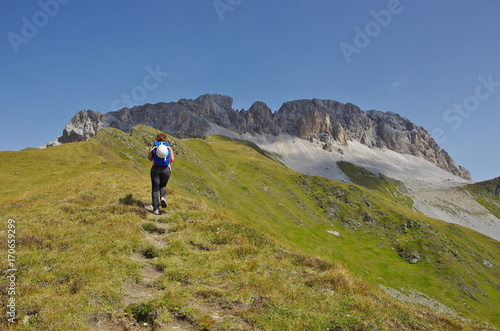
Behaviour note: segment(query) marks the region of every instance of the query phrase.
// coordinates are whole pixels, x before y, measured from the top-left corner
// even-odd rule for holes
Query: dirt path
[[[139,253],[135,253],[129,258],[134,262],[141,266],[141,270],[139,279],[131,279],[125,283],[122,291],[123,295],[121,303],[124,308],[134,304],[139,304],[150,301],[158,295],[159,291],[155,283],[164,273],[159,270],[152,264],[153,259],[147,257],[143,254]],[[89,318],[88,323],[93,330],[108,330],[112,331],[116,330],[133,331],[174,330],[193,330],[192,326],[187,322],[180,320],[175,320],[171,322],[138,322],[132,316],[124,314],[123,316],[119,317],[114,316],[110,313],[103,313]],[[163,215],[154,215],[148,212],[147,222],[153,224],[159,231],[147,231],[140,225],[143,234],[147,242],[156,248],[164,248],[168,246],[168,224],[158,222]]]

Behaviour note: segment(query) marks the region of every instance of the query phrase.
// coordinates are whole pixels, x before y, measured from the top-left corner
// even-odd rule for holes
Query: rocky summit
[[[139,124],[147,125],[180,138],[186,138],[200,136],[213,132],[215,128],[221,128],[239,134],[264,135],[289,135],[308,140],[322,141],[324,150],[331,150],[334,144],[348,145],[350,141],[356,141],[371,148],[388,149],[399,153],[412,155],[426,160],[454,175],[467,179],[471,179],[470,173],[465,168],[458,166],[445,150],[441,148],[424,128],[416,125],[409,120],[393,112],[383,112],[374,110],[364,111],[349,102],[345,104],[331,100],[314,99],[285,102],[275,113],[263,102],[256,102],[247,110],[236,110],[232,108],[233,102],[232,97],[215,94],[205,94],[193,100],[182,99],[177,102],[150,104],[105,113],[89,110],[83,110],[77,113],[65,127],[62,136],[47,144],[47,147],[64,143],[89,140],[102,127],[112,127],[127,132],[133,127]]]

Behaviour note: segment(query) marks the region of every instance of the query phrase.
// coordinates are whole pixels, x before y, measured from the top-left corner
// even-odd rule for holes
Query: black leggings
[[[153,209],[159,209],[159,201],[160,197],[166,197],[166,186],[169,180],[171,174],[171,170],[170,166],[165,166],[153,165],[150,172],[152,185],[152,201]]]

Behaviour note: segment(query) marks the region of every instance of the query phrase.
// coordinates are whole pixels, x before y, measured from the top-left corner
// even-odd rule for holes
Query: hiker
[[[152,185],[152,198],[153,212],[155,215],[159,215],[159,202],[162,208],[167,208],[166,197],[166,186],[169,180],[171,173],[171,168],[170,163],[174,161],[175,157],[172,149],[167,141],[167,135],[164,133],[158,133],[156,137],[157,141],[151,146],[148,155],[148,159],[153,162],[153,164],[150,173]]]

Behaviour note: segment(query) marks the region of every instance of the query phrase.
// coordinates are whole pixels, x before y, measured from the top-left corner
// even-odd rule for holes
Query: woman
[[[152,185],[152,198],[153,212],[155,215],[159,215],[159,204],[161,201],[161,208],[167,208],[166,198],[166,186],[169,180],[171,173],[170,163],[174,161],[175,157],[172,149],[167,141],[167,135],[164,133],[158,133],[156,137],[157,141],[150,148],[148,155],[148,159],[153,162],[153,164],[150,173]]]

